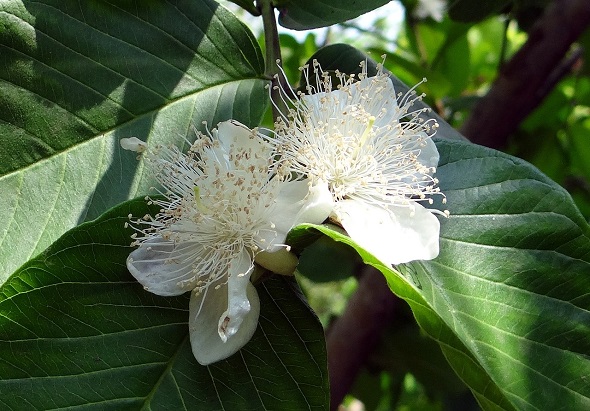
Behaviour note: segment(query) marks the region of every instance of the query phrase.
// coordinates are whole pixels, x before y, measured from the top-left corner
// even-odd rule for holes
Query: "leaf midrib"
[[[172,373],[172,369],[175,363],[176,359],[180,352],[182,347],[185,345],[189,337],[188,326],[187,327],[186,333],[182,341],[178,344],[177,348],[172,356],[167,362],[166,366],[159,378],[150,392],[145,398],[142,405],[140,409],[143,410],[150,410],[151,401],[156,394],[158,389],[163,382],[165,378],[170,375],[175,381]],[[184,404],[184,401],[181,396],[179,391],[179,397]],[[178,385],[175,386],[178,388]]]

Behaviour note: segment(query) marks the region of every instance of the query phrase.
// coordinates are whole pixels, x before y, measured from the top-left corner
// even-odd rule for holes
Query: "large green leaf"
[[[327,409],[329,393],[325,345],[322,326],[303,299],[292,279],[273,277],[256,287],[261,299],[261,315],[258,329],[249,344],[228,359],[205,367],[195,362],[188,338],[188,296],[169,298],[158,297],[144,290],[126,270],[125,260],[130,251],[129,242],[131,230],[122,228],[128,214],[143,215],[148,212],[144,200],[124,203],[94,221],[83,224],[68,232],[40,255],[18,270],[0,289],[0,408],[4,410],[84,408],[102,410],[135,410],[142,409],[165,410],[279,410]]]
[[[118,142],[121,137],[135,136],[151,142],[182,142],[193,137],[195,128],[202,128],[202,120],[211,126],[232,117],[251,126],[257,125],[266,108],[268,100],[263,74],[264,62],[255,38],[234,16],[211,0],[132,1],[98,0],[80,2],[72,0],[1,0],[0,8],[0,194],[0,283],[29,258],[41,251],[67,230],[79,223],[96,217],[110,207],[146,191],[151,183],[138,166],[134,153],[121,152]]]
[[[472,390],[485,409],[558,409],[569,410],[590,408],[590,319],[590,228],[564,190],[529,164],[511,156],[465,142],[438,140],[437,146],[441,155],[437,176],[448,201],[444,207],[452,213],[449,218],[441,218],[441,253],[436,259],[399,267],[404,276],[384,266],[342,234],[325,226],[301,226],[290,236],[294,244],[309,237],[309,230],[316,230],[355,247],[365,262],[378,268],[384,273],[393,292],[408,301],[419,323],[428,334],[438,341],[451,365]]]
[[[277,0],[273,2],[280,11],[279,22],[284,27],[296,30],[304,30],[322,27],[326,27],[337,23],[341,23],[359,16],[386,4],[390,0],[367,0],[363,1],[353,0],[325,0],[321,1],[313,0]]]

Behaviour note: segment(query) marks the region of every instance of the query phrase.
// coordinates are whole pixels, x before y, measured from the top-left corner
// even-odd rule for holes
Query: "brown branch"
[[[504,65],[489,91],[476,105],[460,131],[473,142],[493,148],[501,148],[505,147],[511,134],[532,110],[539,105],[559,79],[569,72],[576,61],[566,60],[570,65],[564,73],[562,63],[572,44],[590,24],[590,0],[554,0],[547,8],[544,15],[535,24],[530,31],[528,40],[509,62]]]
[[[367,267],[360,278],[358,288],[350,299],[343,315],[334,322],[327,331],[327,337],[328,365],[330,377],[331,401],[331,410],[336,410],[351,387],[358,373],[378,343],[383,333],[393,318],[399,300],[393,294],[387,285],[383,274],[371,267]]]

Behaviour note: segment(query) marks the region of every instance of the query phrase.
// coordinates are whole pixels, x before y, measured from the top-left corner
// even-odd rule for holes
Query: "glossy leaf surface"
[[[304,30],[322,27],[326,27],[337,23],[341,23],[359,16],[377,8],[387,3],[387,0],[369,0],[360,2],[356,0],[326,0],[321,2],[313,0],[283,0],[274,2],[279,10],[279,23],[284,27],[296,30]]]
[[[590,372],[590,298],[587,291],[590,287],[590,229],[566,192],[528,163],[505,154],[464,142],[439,140],[437,144],[441,157],[437,174],[441,189],[447,197],[447,205],[434,204],[441,209],[449,209],[450,218],[441,217],[441,252],[437,259],[400,266],[398,272],[386,267],[344,235],[325,226],[301,226],[292,233],[291,242],[304,241],[313,229],[355,247],[363,259],[383,272],[393,292],[409,303],[419,323],[428,334],[439,342],[445,355],[457,373],[467,383],[484,409],[584,409],[590,407],[590,388],[586,380]]]
[[[203,129],[203,120],[211,127],[231,117],[251,126],[257,125],[267,107],[268,99],[263,77],[264,63],[256,40],[243,24],[217,3],[209,0],[181,1],[79,1],[65,0],[21,1],[11,0],[0,3],[0,172],[0,192],[9,194],[0,198],[0,283],[28,259],[41,251],[69,229],[82,222],[95,218],[114,205],[146,192],[152,181],[138,165],[134,153],[122,152],[119,145],[120,138],[134,136],[151,143],[178,143],[194,139],[194,128]]]

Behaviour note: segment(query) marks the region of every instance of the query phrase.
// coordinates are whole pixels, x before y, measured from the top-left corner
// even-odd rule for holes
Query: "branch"
[[[547,8],[544,14],[531,29],[528,40],[509,62],[504,65],[489,91],[476,105],[460,131],[473,142],[493,148],[502,148],[506,146],[509,137],[523,120],[536,108],[561,78],[569,72],[576,61],[564,60],[572,44],[590,24],[590,0],[554,0]],[[564,64],[568,65],[564,71]]]
[[[394,295],[389,288],[382,273],[371,267],[366,267],[359,281],[358,288],[350,299],[344,313],[328,329],[326,338],[327,344],[331,397],[331,410],[337,410],[344,397],[349,391],[358,373],[370,354],[379,342],[384,331],[393,318],[399,300]]]

